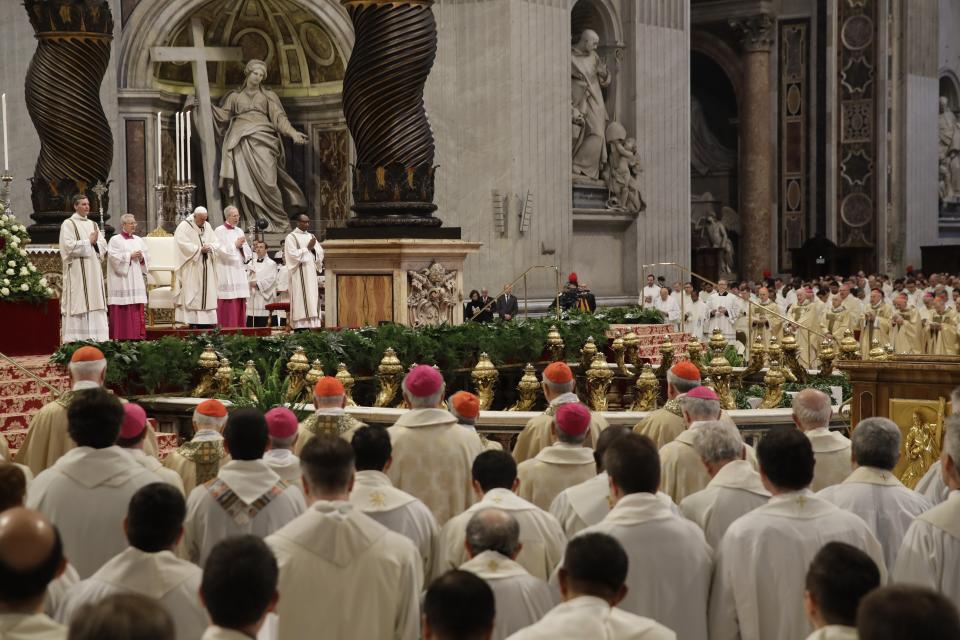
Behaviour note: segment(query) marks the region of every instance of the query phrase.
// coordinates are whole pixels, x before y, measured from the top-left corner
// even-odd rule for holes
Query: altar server
[[[108,243],[107,282],[111,340],[145,340],[145,306],[147,302],[147,295],[144,278],[148,272],[150,261],[148,249],[144,241],[138,236],[134,235],[137,225],[135,217],[129,213],[121,216],[121,233],[113,236]]]
[[[247,327],[266,327],[269,322],[270,313],[265,306],[274,302],[277,292],[278,278],[280,267],[269,257],[266,242],[258,240],[253,243],[254,251],[256,256],[249,265],[250,269],[249,294],[247,309]]]
[[[252,269],[250,264],[253,258],[253,253],[242,228],[238,226],[240,214],[236,206],[229,206],[224,210],[225,222],[215,229],[217,257],[216,261],[217,281],[217,315],[218,325],[222,328],[231,328],[242,327],[246,325],[247,302],[250,292],[248,269]]]
[[[164,466],[177,472],[181,477],[186,496],[189,496],[194,488],[216,477],[219,470],[229,459],[223,445],[222,431],[227,419],[227,409],[219,400],[210,399],[199,403],[193,413],[192,420],[193,437],[174,451],[170,452],[163,462]]]
[[[62,319],[62,343],[82,340],[105,341],[109,339],[107,308],[107,297],[103,275],[102,264],[107,255],[107,243],[96,223],[88,218],[90,211],[90,201],[83,193],[73,197],[74,214],[62,223],[59,236],[59,248],[62,261],[63,285],[60,304]]]
[[[174,235],[176,247],[176,269],[173,294],[175,309],[175,318],[177,322],[188,324],[194,328],[212,328],[217,325],[218,281],[216,265],[219,242],[213,228],[207,220],[208,214],[207,209],[201,206],[196,208],[191,216],[179,223]]]
[[[319,275],[322,271],[323,257],[323,250],[318,240],[309,230],[311,222],[308,216],[301,214],[296,220],[296,228],[286,236],[284,244],[284,264],[289,276],[290,311],[287,318],[292,329],[302,329],[319,328],[323,327],[319,290]]]
[[[857,640],[856,620],[858,607],[862,599],[880,586],[880,571],[872,559],[862,551],[843,542],[829,542],[820,549],[814,557],[806,574],[804,604],[807,617],[814,631],[806,640]]]
[[[842,482],[853,470],[851,459],[851,441],[841,433],[828,429],[832,411],[830,397],[817,389],[807,388],[795,395],[792,402],[794,423],[809,439],[812,445],[816,462],[811,490],[816,491]]]

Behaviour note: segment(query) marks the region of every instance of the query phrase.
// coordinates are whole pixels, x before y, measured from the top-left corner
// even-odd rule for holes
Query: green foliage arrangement
[[[792,404],[792,398],[787,392],[796,392],[808,388],[815,388],[831,396],[830,386],[841,386],[843,402],[847,400],[852,396],[852,387],[846,374],[839,373],[829,376],[817,376],[810,378],[806,384],[792,383],[785,383],[784,388],[784,393],[778,408],[790,408]],[[765,391],[765,386],[755,384],[743,389],[737,390],[735,399],[738,409],[750,409],[747,397],[763,398]]]
[[[630,306],[628,307],[621,307],[598,309],[595,316],[606,320],[611,324],[662,324],[664,320],[662,313],[657,309],[650,307],[645,308],[637,306]]]
[[[46,281],[31,262],[25,247],[31,242],[24,225],[20,224],[14,216],[7,213],[2,203],[0,203],[0,301],[24,301],[39,303],[48,300],[53,294]]]
[[[735,346],[728,344],[723,353],[724,357],[732,367],[739,367],[744,366],[744,359],[737,351]],[[708,366],[713,357],[709,348],[708,348],[703,351],[702,363],[704,367]]]
[[[260,382],[249,387],[242,388],[239,384],[233,387],[232,392],[226,398],[237,408],[253,407],[263,412],[275,407],[286,406],[296,414],[299,420],[304,420],[309,414],[303,403],[296,403],[289,405],[285,402],[286,386],[286,375],[283,367],[285,363],[278,358],[263,377]],[[251,398],[248,394],[251,390],[256,398]]]

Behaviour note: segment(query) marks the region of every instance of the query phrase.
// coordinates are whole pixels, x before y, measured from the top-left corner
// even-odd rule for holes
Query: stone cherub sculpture
[[[611,122],[606,129],[606,137],[610,147],[606,177],[609,194],[608,207],[612,209],[639,213],[647,209],[639,189],[639,176],[642,171],[640,164],[637,144],[635,139],[627,136],[624,128],[619,122]]]

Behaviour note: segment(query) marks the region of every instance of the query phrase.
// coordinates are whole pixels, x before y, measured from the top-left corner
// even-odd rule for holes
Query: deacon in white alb
[[[88,219],[90,204],[86,196],[79,194],[73,197],[74,214],[62,223],[59,236],[59,247],[62,260],[63,286],[60,303],[62,318],[62,339],[64,343],[82,340],[105,341],[109,339],[107,308],[107,296],[103,276],[102,263],[107,255],[107,244],[96,223]]]
[[[249,294],[247,309],[247,327],[267,327],[269,320],[270,312],[266,309],[266,305],[275,302],[280,267],[269,257],[266,243],[257,239],[253,244],[255,258],[248,266],[250,267]]]
[[[284,264],[289,276],[290,311],[288,315],[288,321],[293,329],[322,328],[322,315],[319,292],[319,275],[322,271],[323,257],[323,250],[318,240],[309,230],[311,222],[308,216],[301,214],[296,221],[297,226],[286,238],[284,244]]]
[[[392,446],[386,429],[380,426],[372,427],[366,426],[357,430],[352,436],[351,445],[355,454],[356,479],[350,495],[351,504],[368,516],[386,527],[409,538],[416,546],[423,561],[425,577],[431,575],[436,555],[436,548],[439,528],[433,515],[424,503],[413,496],[394,487],[386,473],[391,463]]]
[[[716,569],[712,586],[710,608],[710,640],[768,640],[774,638],[805,638],[812,630],[803,608],[804,576],[816,553],[827,543],[833,541],[845,542],[867,553],[885,575],[882,547],[862,519],[818,497],[808,489],[813,477],[815,460],[810,440],[793,427],[772,428],[758,443],[757,452],[763,484],[772,495],[768,503],[751,511],[731,524],[716,550]]]
[[[502,451],[485,451],[476,457],[472,466],[473,489],[478,501],[464,512],[455,516],[444,524],[440,534],[438,548],[438,559],[434,567],[434,578],[460,566],[469,559],[463,543],[467,525],[473,515],[482,509],[495,508],[509,513],[519,523],[519,541],[522,547],[515,561],[533,576],[546,581],[562,558],[566,541],[563,531],[555,518],[535,505],[515,494],[518,485],[516,464],[510,455]]]
[[[723,421],[701,422],[694,433],[694,448],[700,457],[711,479],[707,487],[686,497],[679,505],[683,515],[700,526],[712,548],[716,548],[730,524],[743,515],[766,503],[771,495],[764,487],[758,473],[745,458],[746,449],[737,428]]]
[[[216,263],[219,243],[212,227],[207,221],[208,214],[205,207],[197,207],[191,216],[179,223],[174,235],[176,247],[176,269],[173,295],[174,299],[176,321],[197,328],[211,328],[217,324],[218,286]]]
[[[88,579],[82,581],[70,589],[56,616],[60,622],[69,625],[81,607],[117,593],[135,593],[155,601],[169,613],[174,622],[177,640],[194,640],[202,635],[207,626],[207,616],[198,595],[202,574],[200,567],[175,555],[175,549],[182,534],[186,507],[182,494],[168,485],[157,483],[143,486],[131,497],[124,528],[130,546],[109,561]]]
[[[538,621],[553,607],[554,603],[550,588],[545,581],[531,576],[515,559],[521,547],[519,539],[521,529],[516,519],[505,511],[493,508],[485,508],[474,513],[467,524],[465,546],[470,559],[461,566],[461,570],[470,572],[485,580],[494,593],[496,614],[492,640],[503,640],[510,635]]]
[[[618,606],[628,593],[627,577],[629,560],[622,546],[615,538],[603,533],[588,533],[570,540],[557,580],[563,603],[555,607],[537,623],[510,636],[509,640],[579,640],[589,638],[609,640],[676,640],[677,634],[652,619],[629,613]]]
[[[240,215],[237,207],[229,206],[224,210],[225,222],[214,230],[217,240],[217,318],[220,328],[232,328],[246,326],[247,299],[250,293],[248,274],[249,265],[253,258],[253,254],[243,230],[238,226]]]
[[[892,569],[905,533],[916,517],[932,507],[929,501],[918,493],[905,487],[892,472],[900,459],[901,435],[899,427],[888,418],[874,417],[865,419],[856,425],[851,439],[854,470],[841,484],[830,486],[820,491],[817,495],[841,508],[860,516],[868,525],[883,547],[886,566]]]
[[[813,481],[810,488],[815,492],[832,485],[841,483],[853,470],[851,459],[851,444],[849,439],[839,433],[829,430],[828,426],[832,413],[830,397],[818,390],[810,388],[803,390],[794,396],[792,404],[794,423],[811,441],[816,461]]]
[[[299,488],[302,480],[299,458],[292,450],[298,435],[298,421],[296,415],[289,409],[285,407],[274,407],[265,413],[269,434],[268,450],[263,454],[263,461],[285,482]]]
[[[856,625],[859,603],[869,593],[881,586],[881,578],[879,569],[873,560],[861,550],[842,542],[828,542],[815,555],[806,574],[804,598],[804,607],[807,618],[814,630],[807,640],[858,640]]]
[[[110,340],[145,340],[145,319],[144,312],[147,301],[145,278],[149,268],[150,259],[146,243],[138,236],[134,235],[137,225],[135,217],[129,213],[121,216],[121,233],[114,235],[108,243],[107,279],[108,301],[110,320]]]

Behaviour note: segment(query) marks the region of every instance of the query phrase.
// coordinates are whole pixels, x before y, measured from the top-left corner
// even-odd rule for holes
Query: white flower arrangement
[[[8,260],[8,267],[16,267],[17,265],[17,264],[14,260],[10,260],[9,262]]]
[[[29,284],[25,283],[24,283],[22,285],[21,283],[20,289],[23,291],[29,291]]]
[[[3,287],[1,288],[0,289],[0,295],[6,296],[9,295],[10,291],[7,287]]]
[[[47,287],[48,282],[47,282],[46,278],[42,277],[41,277],[39,281],[40,286],[43,287]],[[8,282],[4,281],[4,284],[9,284]]]
[[[29,264],[28,265],[28,269],[30,273],[32,273],[36,271],[36,267],[31,263]]]
[[[28,268],[26,267],[21,267],[19,274],[21,276],[28,276],[30,272]]]
[[[10,268],[5,271],[6,275],[12,276],[15,275],[15,270],[11,268]]]

